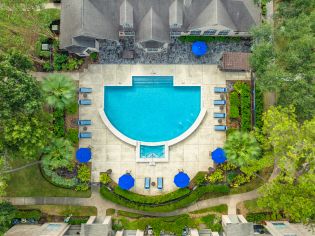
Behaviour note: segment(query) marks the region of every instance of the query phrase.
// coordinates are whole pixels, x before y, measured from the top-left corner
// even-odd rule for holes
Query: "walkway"
[[[97,207],[98,215],[105,215],[108,208],[113,208],[119,210],[123,210],[131,212],[138,213],[151,216],[171,216],[183,214],[188,213],[192,211],[204,209],[205,208],[222,204],[228,204],[228,214],[236,214],[236,204],[243,201],[255,199],[259,196],[256,190],[250,192],[239,194],[224,196],[216,198],[208,199],[198,202],[185,208],[179,209],[175,211],[166,213],[159,213],[145,212],[127,208],[116,204],[107,200],[103,199],[99,193],[99,187],[92,187],[92,194],[90,198],[61,197],[12,197],[2,198],[10,202],[14,205],[70,205],[93,206]]]

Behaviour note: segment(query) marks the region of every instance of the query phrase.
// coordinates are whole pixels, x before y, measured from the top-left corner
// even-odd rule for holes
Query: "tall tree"
[[[63,110],[70,107],[75,101],[75,93],[76,88],[74,82],[68,77],[64,75],[58,74],[53,74],[49,76],[42,82],[42,88],[44,92],[47,104],[53,108],[56,109]]]
[[[303,124],[299,124],[296,118],[295,112],[293,107],[288,108],[274,107],[265,113],[263,120],[264,124],[262,130],[264,139],[263,143],[265,155],[274,158],[277,165],[280,170],[280,174],[273,180],[261,189],[262,196],[259,200],[259,205],[270,209],[275,212],[281,211],[289,218],[293,220],[307,222],[310,218],[315,216],[315,162],[314,158],[315,154],[315,118],[309,121],[305,121]]]

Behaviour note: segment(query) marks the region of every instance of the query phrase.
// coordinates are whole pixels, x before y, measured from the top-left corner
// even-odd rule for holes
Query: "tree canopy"
[[[266,112],[263,118],[264,124],[262,129],[262,133],[265,155],[276,160],[277,166],[280,170],[280,174],[269,183],[262,187],[261,191],[262,196],[259,200],[259,204],[275,212],[283,212],[283,214],[292,220],[306,222],[315,215],[315,157],[315,118],[300,124],[297,120],[293,106],[288,108],[274,107]]]
[[[251,64],[257,75],[257,85],[264,91],[275,91],[278,95],[278,105],[284,106],[295,105],[297,118],[300,122],[312,118],[315,114],[315,87],[313,79],[315,73],[315,69],[314,65],[315,59],[314,47],[315,43],[315,29],[314,25],[315,19],[314,1],[291,0],[293,1],[280,1],[277,5],[274,28],[270,25],[266,23],[253,29],[251,32],[254,39],[253,52],[250,60]]]

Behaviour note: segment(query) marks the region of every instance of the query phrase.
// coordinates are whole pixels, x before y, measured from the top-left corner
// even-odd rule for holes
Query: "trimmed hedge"
[[[247,221],[252,222],[258,223],[263,221],[278,220],[282,219],[284,218],[280,214],[268,212],[262,212],[258,213],[248,213],[246,217]]]
[[[64,115],[64,111],[62,110],[55,110],[53,113],[54,126],[53,127],[53,132],[56,138],[57,137],[64,137],[65,135],[65,126]]]
[[[18,210],[15,215],[15,218],[20,219],[33,219],[37,221],[41,218],[41,211],[37,210]]]
[[[240,101],[239,94],[238,95],[237,91],[232,91],[230,94],[230,118],[238,118],[240,117],[240,113],[239,109],[240,105]]]
[[[258,87],[256,87],[255,100],[255,127],[260,128],[261,128],[263,124],[262,117],[264,109],[263,93],[262,92]]]
[[[182,189],[179,189],[173,192],[167,194],[154,196],[147,196],[134,193],[133,192],[124,190],[117,186],[114,190],[115,194],[116,194],[130,201],[142,204],[161,204],[176,200],[177,199],[181,198],[189,194],[190,190],[186,188]]]
[[[251,128],[251,94],[250,87],[247,83],[241,82],[236,82],[234,85],[234,89],[240,94],[241,100],[240,98],[241,104],[241,130],[244,131],[249,131]]]
[[[68,224],[73,225],[79,225],[84,224],[88,221],[89,217],[71,217],[69,220]]]
[[[180,208],[183,208],[195,202],[202,196],[207,193],[207,194],[212,193],[222,193],[223,196],[229,193],[229,187],[225,185],[208,185],[199,187],[190,194],[185,197],[181,199],[164,205],[150,204],[145,204],[137,202],[130,201],[116,194],[105,187],[102,187],[100,190],[101,195],[106,199],[118,204],[126,207],[140,210],[150,212],[168,212],[173,211]]]

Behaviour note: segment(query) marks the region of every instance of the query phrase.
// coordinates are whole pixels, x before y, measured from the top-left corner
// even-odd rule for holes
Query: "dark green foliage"
[[[53,119],[54,127],[53,125],[54,133],[55,137],[64,137],[65,135],[65,129],[64,112],[61,110],[55,110],[53,114]]]
[[[72,128],[68,129],[66,133],[66,137],[73,145],[77,145],[79,141],[78,134],[78,129],[75,129]]]
[[[229,172],[227,175],[227,181],[230,185],[231,184],[238,174],[235,172]]]
[[[190,193],[190,190],[186,188],[182,189],[179,189],[173,192],[166,194],[162,195],[152,196],[141,195],[128,191],[120,189],[122,188],[116,187],[114,191],[117,195],[121,196],[131,201],[140,203],[153,204],[159,204],[172,201],[182,197]]]
[[[60,71],[66,68],[65,67],[65,66],[68,60],[68,56],[65,54],[55,53],[54,56],[54,68],[56,71]]]
[[[195,186],[196,185],[198,186],[203,184],[204,182],[205,184],[205,178],[206,172],[201,172],[201,171],[197,173],[195,177],[191,180],[191,184]]]
[[[261,128],[263,124],[262,117],[264,109],[264,100],[262,91],[257,87],[256,86],[255,101],[255,127],[260,128]]]
[[[79,225],[84,224],[88,221],[89,217],[71,217],[68,223],[68,224],[73,225]]]
[[[185,42],[193,42],[197,41],[212,42],[237,42],[241,41],[241,39],[240,37],[236,37],[220,36],[180,36],[179,39],[180,41]]]
[[[143,215],[136,213],[130,212],[119,210],[118,210],[117,214],[119,215],[117,216],[122,216],[130,218],[137,219],[143,217]]]
[[[239,112],[240,106],[240,100],[239,95],[237,91],[232,91],[230,94],[230,98],[229,96],[230,102],[230,118],[239,118],[240,116],[240,110]]]
[[[69,105],[70,106],[66,108],[66,112],[70,114],[76,114],[78,111],[78,104],[76,100],[73,104]]]
[[[222,231],[221,220],[219,216],[218,218],[218,216],[211,214],[208,215],[201,218],[202,221],[207,227],[208,228],[215,232],[220,232]]]
[[[7,202],[1,202],[0,200],[0,233],[1,235],[5,233],[11,225],[12,220],[15,218],[16,210],[16,209],[11,203]]]
[[[245,131],[249,131],[251,128],[251,97],[250,86],[247,84],[243,82],[236,82],[234,85],[234,89],[240,94],[241,102],[241,130]]]
[[[103,186],[100,190],[101,194],[104,198],[109,200],[113,202],[130,208],[151,212],[169,212],[181,208],[185,207],[195,202],[202,196],[207,193],[208,194],[212,193],[217,195],[218,194],[225,195],[229,193],[229,187],[222,185],[209,185],[207,186],[203,186],[199,187],[190,194],[182,199],[163,205],[159,206],[159,205],[150,204],[146,205],[135,202],[129,201],[115,194]]]
[[[15,218],[20,219],[33,219],[37,221],[41,218],[41,212],[38,210],[18,210],[15,215]]]
[[[264,221],[277,220],[283,219],[283,217],[279,214],[274,214],[270,212],[260,212],[258,213],[248,213],[246,217],[247,221],[251,222],[260,223]]]
[[[6,54],[6,59],[11,65],[19,70],[24,71],[24,72],[33,68],[33,64],[29,57],[14,49],[10,51],[8,52],[10,53]]]
[[[48,61],[44,63],[43,65],[43,69],[46,73],[47,72],[53,71],[53,67],[49,61]]]
[[[96,62],[98,58],[98,53],[97,52],[93,52],[90,54],[90,58],[91,58],[93,62]]]

